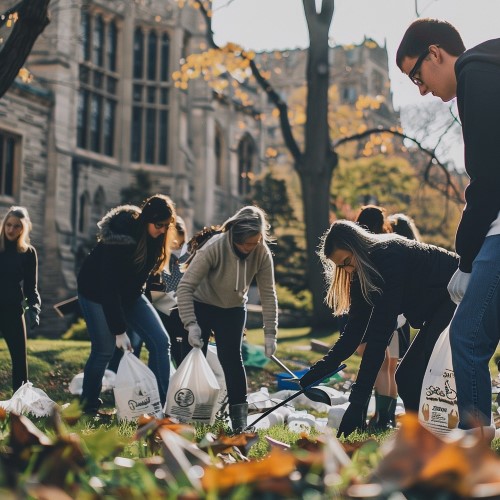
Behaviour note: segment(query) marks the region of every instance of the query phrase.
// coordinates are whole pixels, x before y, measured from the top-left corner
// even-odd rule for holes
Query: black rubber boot
[[[231,421],[233,431],[235,434],[239,434],[245,429],[247,425],[248,407],[248,403],[240,403],[242,404],[229,405],[229,413]]]
[[[391,426],[391,427],[396,428],[397,426],[395,412],[397,404],[397,398],[392,398],[392,400],[389,409],[389,422]]]
[[[378,395],[378,401],[379,405],[378,412],[378,418],[376,422],[372,422],[370,426],[372,430],[380,430],[378,431],[389,429],[393,427],[391,420],[391,416],[393,412],[392,407],[395,411],[396,399],[389,396]]]

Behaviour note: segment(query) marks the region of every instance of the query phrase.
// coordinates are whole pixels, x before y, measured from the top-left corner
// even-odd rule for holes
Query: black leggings
[[[18,311],[16,307],[10,310],[2,309],[0,312],[0,331],[6,342],[10,353],[12,364],[12,387],[15,392],[23,383],[27,382],[28,377],[27,356],[27,340],[25,322],[23,314]]]
[[[247,380],[241,350],[243,334],[246,322],[246,309],[242,307],[228,308],[222,308],[194,301],[197,320],[202,332],[202,336],[204,344],[203,351],[206,356],[208,345],[208,340],[213,332],[217,347],[217,354],[225,376],[229,404],[233,405],[246,402],[247,392]]]
[[[403,401],[406,411],[418,412],[421,392],[423,380],[427,365],[435,345],[440,335],[449,324],[453,316],[456,306],[449,298],[437,307],[431,319],[424,324],[413,340],[409,348],[398,367],[395,376],[399,395]]]

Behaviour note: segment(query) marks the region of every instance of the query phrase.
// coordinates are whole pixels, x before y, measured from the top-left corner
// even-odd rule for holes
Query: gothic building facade
[[[205,38],[200,14],[192,9],[180,9],[175,0],[60,0],[52,7],[50,23],[36,43],[26,64],[34,79],[28,85],[17,80],[0,102],[0,213],[15,203],[27,206],[33,221],[32,240],[39,253],[39,283],[43,304],[40,331],[48,335],[59,335],[67,326],[67,320],[56,316],[52,305],[73,295],[76,290],[76,274],[79,262],[95,239],[96,223],[108,209],[123,202],[122,190],[133,184],[138,172],[144,172],[152,180],[153,191],[170,195],[191,231],[208,224],[219,223],[241,206],[243,196],[248,193],[250,178],[262,168],[263,134],[255,113],[247,112],[229,95],[224,99],[217,98],[204,81],[194,82],[186,91],[174,87],[171,76],[190,51],[198,50]]]

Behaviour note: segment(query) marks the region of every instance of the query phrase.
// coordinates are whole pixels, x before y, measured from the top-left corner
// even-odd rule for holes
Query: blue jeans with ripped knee
[[[500,337],[500,235],[493,235],[486,238],[473,264],[468,287],[451,323],[450,340],[457,392],[457,399],[459,415],[459,429],[469,429],[482,425],[489,425],[491,420],[491,377],[488,364],[498,345]]]

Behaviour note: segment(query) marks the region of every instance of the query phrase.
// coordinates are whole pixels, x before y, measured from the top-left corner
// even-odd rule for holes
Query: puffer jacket
[[[123,312],[129,306],[144,292],[145,284],[149,275],[156,263],[157,247],[163,242],[148,237],[148,248],[146,265],[138,269],[134,262],[134,254],[144,226],[136,219],[141,209],[131,205],[125,205],[115,208],[107,213],[99,223],[98,243],[86,258],[78,275],[78,293],[91,301],[101,304],[111,333],[117,335],[124,333],[126,328]]]

